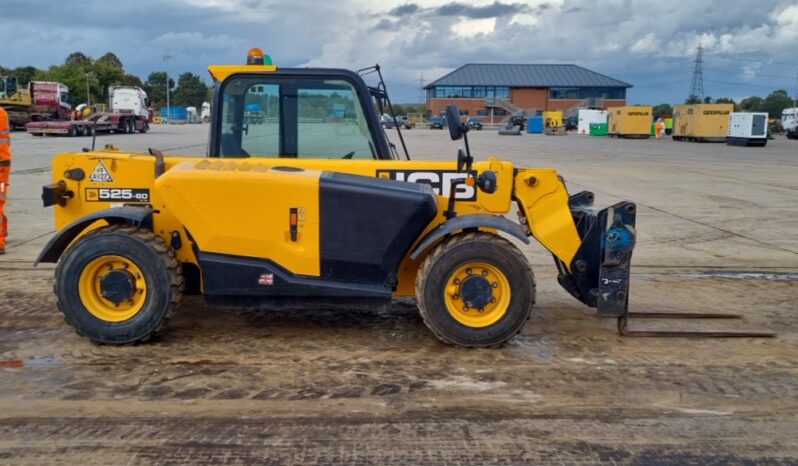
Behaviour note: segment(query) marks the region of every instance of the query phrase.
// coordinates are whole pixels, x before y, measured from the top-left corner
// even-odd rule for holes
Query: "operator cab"
[[[246,65],[211,66],[209,70],[216,81],[210,143],[209,157],[248,157],[356,159],[393,159],[396,155],[379,123],[379,118],[372,98],[373,94],[360,75],[348,70],[338,69],[300,69],[278,68],[271,63],[271,58],[258,49],[251,49]]]

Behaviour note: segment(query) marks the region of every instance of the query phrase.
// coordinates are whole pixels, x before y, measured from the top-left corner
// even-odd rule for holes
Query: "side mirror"
[[[455,105],[449,105],[446,109],[446,115],[447,123],[449,128],[450,136],[453,141],[461,139],[468,128],[464,128],[460,120],[460,113],[458,107]]]

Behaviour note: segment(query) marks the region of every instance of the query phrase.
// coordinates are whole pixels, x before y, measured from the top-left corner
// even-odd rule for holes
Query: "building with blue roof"
[[[603,108],[626,105],[626,91],[633,85],[573,64],[466,64],[425,86],[427,97],[427,110],[433,115],[442,114],[448,104],[457,104],[463,115],[486,117],[481,119],[487,122],[498,121],[513,113],[524,111],[527,115],[533,111],[561,110],[565,112],[578,108]]]

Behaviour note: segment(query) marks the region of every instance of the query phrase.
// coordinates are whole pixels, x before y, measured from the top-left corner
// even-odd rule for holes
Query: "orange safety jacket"
[[[6,198],[9,180],[11,159],[9,122],[7,113],[4,109],[0,108],[0,249],[5,249],[5,238],[7,235],[7,219],[4,213],[4,206]]]
[[[0,166],[9,166],[11,157],[10,144],[10,132],[8,116],[5,110],[0,107]]]

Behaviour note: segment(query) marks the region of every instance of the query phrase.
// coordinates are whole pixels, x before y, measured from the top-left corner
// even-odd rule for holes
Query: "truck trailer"
[[[66,118],[32,122],[25,125],[27,132],[34,136],[41,136],[47,134],[73,136],[89,136],[97,132],[106,133],[116,132],[121,133],[147,132],[152,115],[148,108],[146,94],[141,88],[124,86],[120,87],[110,86],[109,93],[108,112],[101,112],[81,111],[73,112]]]
[[[43,81],[32,81],[24,88],[19,88],[16,77],[10,76],[0,76],[0,106],[8,113],[10,125],[15,128],[21,128],[32,121],[69,118],[71,111],[71,106],[68,87],[62,83]]]
[[[729,114],[728,133],[726,139],[727,145],[750,146],[755,146],[764,147],[767,143],[767,129],[768,113],[762,112],[734,112]]]

